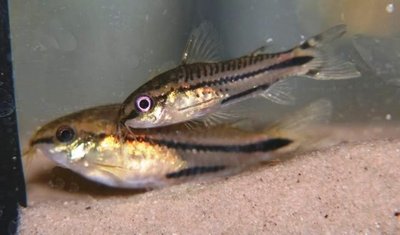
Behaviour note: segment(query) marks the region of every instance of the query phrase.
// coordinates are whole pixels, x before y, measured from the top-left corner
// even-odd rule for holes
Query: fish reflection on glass
[[[119,137],[118,128],[115,123],[118,113],[119,105],[102,106],[85,110],[62,117],[45,125],[36,132],[30,140],[29,156],[43,155],[63,167],[71,170],[93,181],[114,187],[131,188],[150,188],[166,186],[190,180],[218,176],[225,176],[233,174],[249,166],[268,160],[299,148],[303,142],[302,135],[309,125],[328,118],[331,108],[330,103],[326,101],[318,101],[282,122],[271,125],[263,130],[257,131],[244,130],[229,124],[219,125],[211,127],[201,126],[191,129],[179,124],[168,127],[129,132],[123,141]]]
[[[123,103],[120,113],[119,120],[121,124],[134,128],[149,128],[169,125],[200,118],[204,120],[226,116],[220,110],[240,101],[253,97],[262,96],[275,102],[283,104],[291,102],[291,96],[286,92],[287,86],[284,82],[284,78],[295,76],[303,76],[318,80],[359,78],[359,73],[352,63],[340,59],[328,52],[326,45],[333,40],[344,34],[347,28],[343,25],[335,26],[324,32],[305,41],[298,46],[286,51],[278,53],[265,53],[265,47],[260,48],[248,55],[234,59],[220,62],[216,62],[217,38],[208,35],[216,35],[209,23],[204,23],[192,32],[183,55],[182,64],[153,78],[133,92]]]
[[[363,35],[358,35],[353,39],[353,43],[357,51],[362,59],[366,64],[372,72],[375,75],[380,78],[384,81],[390,84],[400,87],[400,37],[374,37]]]

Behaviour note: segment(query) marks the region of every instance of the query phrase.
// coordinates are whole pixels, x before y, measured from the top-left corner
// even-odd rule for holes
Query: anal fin
[[[286,79],[285,80],[281,80],[275,83],[261,94],[261,96],[275,103],[283,105],[291,105],[295,104],[295,99],[291,93],[293,88],[292,87]]]
[[[242,120],[243,120],[243,116],[242,114],[244,110],[244,108],[235,109],[231,107],[227,108],[222,108],[219,110],[206,115],[200,118],[196,119],[191,122],[195,125],[200,123],[202,125],[206,127],[215,126],[221,124],[233,124]]]

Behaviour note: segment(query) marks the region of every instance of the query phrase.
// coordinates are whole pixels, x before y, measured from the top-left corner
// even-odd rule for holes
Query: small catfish
[[[196,179],[219,176],[227,176],[239,172],[249,166],[278,157],[298,149],[304,144],[303,135],[310,126],[329,117],[331,106],[329,102],[324,100],[316,102],[282,122],[271,125],[263,130],[252,131],[243,129],[232,124],[220,124],[212,127],[198,126],[190,130],[181,124],[161,128],[130,130],[123,139],[119,138],[118,127],[115,123],[118,116],[120,105],[101,106],[74,113],[55,120],[45,125],[34,134],[30,141],[28,156],[44,155],[60,166],[71,170],[93,181],[113,187],[128,188],[157,188]]]
[[[120,113],[119,122],[123,125],[133,128],[151,128],[169,125],[196,119],[202,119],[202,121],[224,119],[229,115],[220,111],[234,103],[253,97],[262,96],[275,102],[283,104],[291,102],[291,98],[287,91],[287,85],[282,81],[286,78],[296,76],[303,76],[318,80],[341,79],[348,79],[361,76],[359,72],[352,63],[340,60],[327,51],[326,44],[343,35],[346,30],[345,25],[339,25],[331,28],[325,32],[306,40],[298,46],[286,51],[277,53],[264,53],[265,47],[261,47],[252,53],[238,58],[215,63],[217,55],[218,44],[212,26],[207,23],[203,23],[196,29],[191,34],[183,56],[182,64],[156,76],[133,92],[123,103]]]

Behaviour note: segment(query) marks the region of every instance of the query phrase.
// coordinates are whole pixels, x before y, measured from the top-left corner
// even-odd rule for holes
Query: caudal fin
[[[312,56],[313,58],[311,62],[305,65],[309,69],[305,76],[318,80],[334,80],[355,78],[360,76],[361,74],[356,68],[354,64],[350,62],[336,57],[333,53],[328,51],[326,45],[330,45],[328,43],[342,36],[346,31],[346,26],[342,24],[333,27],[324,32],[313,37],[305,41],[293,50],[296,56]]]
[[[328,122],[332,113],[332,105],[330,101],[323,99],[321,99],[310,104],[304,108],[291,114],[285,118],[281,119],[273,125],[267,128],[265,131],[269,136],[276,137],[284,137],[293,141],[293,143],[284,151],[301,150],[311,150],[322,146],[326,146],[327,142],[330,141],[325,132],[321,131],[318,127],[320,127]]]

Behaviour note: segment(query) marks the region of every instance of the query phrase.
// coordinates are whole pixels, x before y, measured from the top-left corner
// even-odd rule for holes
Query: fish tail
[[[321,126],[329,121],[332,113],[332,106],[331,102],[325,99],[320,99],[310,104],[304,108],[291,114],[287,117],[282,119],[264,130],[269,136],[276,138],[282,137],[292,140],[292,143],[283,149],[282,150],[286,152],[288,151],[301,150],[305,151],[312,150],[330,143],[328,136],[322,131],[318,130]]]
[[[333,27],[322,33],[310,38],[302,43],[292,51],[296,58],[306,58],[310,60],[310,62],[303,65],[307,68],[306,73],[303,75],[313,79],[320,80],[334,80],[355,78],[361,75],[353,63],[349,62],[337,57],[333,52],[328,50],[327,46],[331,42],[340,37],[346,32],[346,26],[342,24]]]

